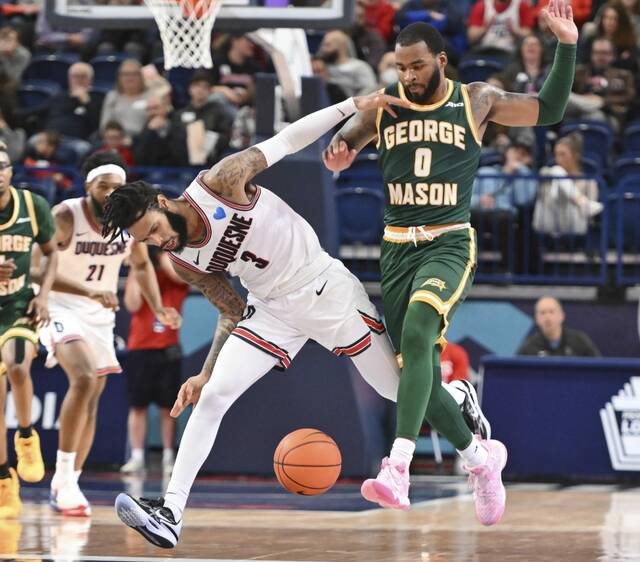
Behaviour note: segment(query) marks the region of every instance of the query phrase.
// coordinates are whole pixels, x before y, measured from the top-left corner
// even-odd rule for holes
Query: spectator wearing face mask
[[[318,50],[318,56],[326,63],[331,82],[340,86],[349,97],[372,92],[376,89],[377,85],[375,74],[369,64],[356,58],[354,49],[348,36],[342,31],[334,30],[328,32],[324,37]]]
[[[379,78],[379,85],[384,88],[394,84],[398,81],[398,74],[395,61],[395,54],[392,50],[385,53],[381,59],[377,69]]]

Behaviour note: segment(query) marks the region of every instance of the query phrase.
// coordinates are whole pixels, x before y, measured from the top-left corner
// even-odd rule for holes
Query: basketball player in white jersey
[[[192,483],[212,448],[223,415],[242,393],[274,367],[286,369],[308,339],[313,339],[337,355],[350,357],[366,381],[382,396],[395,402],[399,376],[394,352],[377,313],[359,281],[341,263],[324,252],[312,227],[274,193],[250,182],[255,175],[286,156],[308,145],[354,112],[382,107],[393,114],[389,104],[406,105],[402,100],[389,96],[376,94],[353,98],[306,116],[271,139],[225,159],[196,178],[179,199],[169,200],[143,181],[128,184],[113,192],[106,202],[103,233],[115,240],[126,230],[137,241],[159,246],[168,252],[178,274],[197,287],[221,311],[215,337],[201,373],[184,383],[171,414],[177,417],[189,403],[196,404],[182,438],[174,469],[165,497],[158,500],[135,499],[123,493],[115,500],[119,519],[142,534],[150,543],[167,548],[176,546],[182,525],[182,515]],[[244,303],[225,278],[225,272],[238,276],[249,293],[244,315]]]
[[[145,245],[137,243],[128,237],[110,242],[101,235],[101,227],[104,202],[108,195],[126,182],[125,165],[118,156],[110,153],[96,153],[88,158],[83,166],[87,196],[66,200],[52,210],[56,225],[56,241],[60,258],[58,272],[50,297],[51,324],[40,332],[40,339],[49,352],[47,366],[61,365],[69,380],[69,387],[61,408],[56,470],[51,483],[51,506],[64,515],[90,516],[90,505],[78,485],[78,478],[94,440],[98,402],[106,383],[106,375],[121,372],[114,348],[115,311],[118,307],[117,290],[119,271],[124,260],[128,259],[147,301],[158,319],[165,324],[177,328],[181,318],[175,310],[163,306],[154,270]]]

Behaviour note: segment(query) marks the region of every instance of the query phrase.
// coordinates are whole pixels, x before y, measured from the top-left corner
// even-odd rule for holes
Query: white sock
[[[390,455],[390,459],[394,461],[404,462],[408,467],[411,463],[416,446],[415,442],[411,440],[403,438],[395,438]]]
[[[142,448],[132,448],[131,453],[131,460],[144,462],[144,449]]]
[[[72,481],[74,477],[74,468],[76,456],[76,452],[65,452],[58,449],[57,454],[55,476],[56,480]]]
[[[174,462],[174,452],[172,448],[164,448],[163,450],[162,463],[165,464],[170,464]]]
[[[457,450],[458,453],[463,460],[466,467],[472,468],[478,466],[486,464],[488,457],[488,451],[484,445],[482,445],[481,441],[473,437],[471,444],[463,450]]]
[[[81,468],[80,470],[75,470],[74,473],[74,480],[75,478],[76,484],[79,480],[80,476],[82,472]]]

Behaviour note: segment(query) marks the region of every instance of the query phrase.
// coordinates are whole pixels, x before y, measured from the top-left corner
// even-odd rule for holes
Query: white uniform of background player
[[[47,366],[51,367],[56,364],[55,355],[56,346],[66,342],[82,339],[88,344],[93,353],[97,375],[101,376],[122,371],[115,354],[114,341],[115,312],[91,298],[52,290],[50,297],[51,324],[39,332],[41,341],[48,351]],[[117,294],[119,274],[123,261],[129,257],[133,240],[129,237],[109,242],[105,241],[99,228],[88,215],[87,205],[85,197],[65,200],[62,204],[68,208],[73,216],[74,229],[69,245],[59,252],[59,269],[64,275],[77,281],[92,291],[109,291]]]
[[[78,486],[78,477],[92,445],[95,431],[98,402],[105,385],[105,375],[121,371],[114,349],[114,331],[119,271],[125,259],[129,259],[130,265],[140,283],[144,295],[158,319],[164,323],[178,325],[181,319],[175,310],[164,307],[153,268],[146,247],[127,236],[111,241],[102,236],[100,222],[105,198],[127,180],[124,165],[116,154],[99,153],[89,156],[83,164],[87,196],[68,200],[53,209],[56,226],[56,241],[59,251],[60,261],[50,298],[51,323],[39,335],[49,353],[48,366],[60,362],[69,381],[69,387],[62,402],[55,473],[51,483],[51,506],[65,515],[88,516],[91,511],[88,501]]]
[[[207,283],[207,279],[224,271],[239,277],[249,293],[244,315],[222,347],[206,383],[202,373],[184,384],[172,414],[179,413],[189,401],[195,401],[189,392],[201,393],[184,432],[166,495],[162,502],[136,501],[123,493],[117,497],[116,506],[119,517],[154,544],[168,547],[176,545],[182,524],[182,515],[193,481],[213,446],[222,418],[232,404],[255,382],[275,367],[287,368],[307,340],[313,339],[337,355],[350,357],[366,381],[383,397],[396,401],[399,376],[395,355],[375,308],[369,300],[360,282],[341,263],[324,252],[312,227],[274,193],[262,187],[247,183],[253,175],[284,157],[308,145],[356,110],[356,100],[350,99],[300,119],[271,139],[226,159],[197,177],[179,200],[156,199],[148,186],[126,186],[113,195],[108,202],[105,221],[109,229],[111,206],[113,210],[113,233],[125,227],[135,239],[170,249],[178,247],[179,234],[169,223],[170,214],[180,215],[185,222],[186,247],[170,254],[178,273],[199,286],[211,300],[216,281]],[[388,96],[357,98],[360,109],[383,106]],[[221,196],[225,189],[246,203],[239,204]],[[147,199],[140,197],[141,189],[147,189]],[[198,381],[187,391],[193,379]]]

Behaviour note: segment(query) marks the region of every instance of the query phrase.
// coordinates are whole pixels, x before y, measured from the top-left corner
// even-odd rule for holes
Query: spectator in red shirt
[[[130,147],[127,143],[127,139],[125,131],[122,125],[118,121],[112,120],[105,124],[102,136],[103,144],[97,150],[98,152],[111,151],[117,153],[129,167],[134,166],[134,161],[132,151]]]
[[[130,408],[128,422],[128,431],[131,448],[131,459],[120,468],[123,473],[141,472],[145,469],[144,450],[147,422],[147,410],[150,403],[156,403],[160,410],[163,447],[162,465],[164,474],[170,474],[174,464],[175,421],[169,413],[178,393],[181,380],[181,351],[179,343],[179,332],[164,325],[156,319],[143,297],[136,276],[129,274],[125,288],[124,303],[132,317],[127,345],[128,351],[126,369]],[[177,276],[166,254],[156,248],[149,247],[149,253],[155,268],[163,304],[181,311],[183,303],[189,291],[189,286]]]
[[[526,0],[480,0],[472,8],[468,22],[468,38],[473,54],[484,54],[498,58],[505,58],[515,51],[518,41],[531,33],[535,20],[533,9]]]
[[[459,345],[449,342],[441,352],[441,371],[443,383],[449,383],[455,380],[469,380],[469,358],[467,352]]]
[[[386,42],[390,41],[393,31],[393,22],[396,11],[393,5],[385,0],[359,0],[357,1],[365,7],[365,24],[367,28],[376,29]]]

